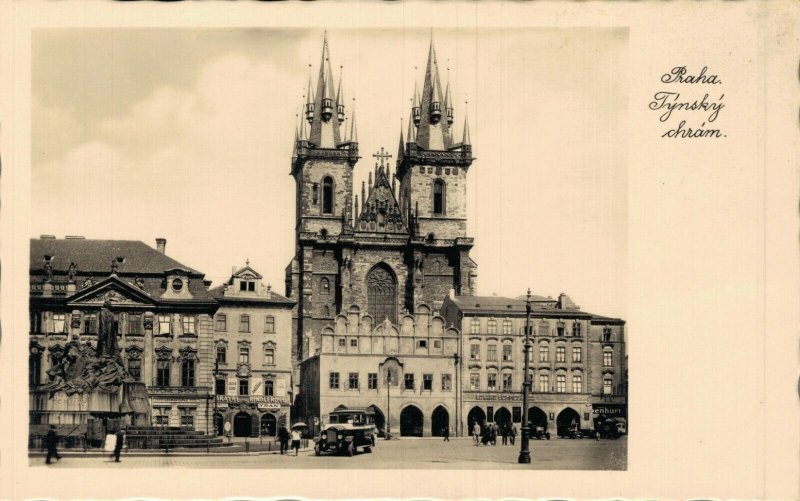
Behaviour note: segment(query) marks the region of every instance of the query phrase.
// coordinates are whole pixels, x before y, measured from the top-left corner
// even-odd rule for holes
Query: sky
[[[147,29],[43,29],[34,31],[32,53],[32,237],[45,234],[141,240],[153,246],[157,237],[167,238],[167,254],[219,283],[247,261],[279,292],[284,292],[284,269],[294,255],[294,180],[289,174],[293,137],[309,76],[318,72],[323,34],[321,29]],[[432,30],[442,79],[450,81],[455,111],[455,140],[460,141],[464,118],[468,114],[474,160],[468,175],[468,235],[476,239],[471,255],[478,264],[478,293],[518,297],[530,287],[535,294],[555,297],[564,291],[585,310],[611,316],[626,316],[628,128],[627,29],[434,29]],[[371,154],[384,147],[396,157],[402,118],[407,121],[415,79],[421,89],[431,30],[328,30],[332,68],[342,75],[348,116],[355,106],[361,159],[355,168],[355,192],[375,165]]]

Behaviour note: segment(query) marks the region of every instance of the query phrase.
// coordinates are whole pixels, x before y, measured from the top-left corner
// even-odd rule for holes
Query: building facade
[[[556,300],[539,296],[532,296],[531,326],[532,330],[529,372],[532,383],[529,405],[529,421],[555,436],[575,422],[581,429],[593,430],[600,419],[627,417],[627,399],[625,323],[622,319],[604,317],[581,311],[565,293]],[[450,296],[444,302],[441,313],[448,325],[453,325],[462,333],[460,347],[461,361],[461,431],[475,422],[505,424],[522,422],[522,385],[524,381],[524,346],[527,317],[525,299],[515,299],[493,296]]]
[[[45,407],[35,401],[49,396],[37,389],[47,381],[54,360],[60,360],[69,343],[74,342],[96,348],[98,341],[98,315],[104,303],[110,303],[118,328],[118,353],[130,376],[146,385],[152,424],[158,426],[178,426],[206,432],[210,424],[212,376],[212,318],[218,306],[207,290],[209,284],[203,274],[172,259],[165,254],[166,239],[157,239],[157,250],[139,241],[89,240],[79,237],[56,238],[45,236],[30,241],[30,283],[29,384],[32,400],[30,421],[32,428],[53,424],[50,419],[63,415],[36,411]],[[96,416],[79,412],[71,416],[75,425],[85,425]]]
[[[447,327],[444,319],[434,313],[428,305],[419,304],[414,313],[401,315],[398,325],[385,320],[376,324],[371,316],[352,306],[321,331],[321,346],[313,347],[315,355],[304,360],[301,365],[303,393],[299,397],[300,418],[313,427],[315,432],[327,423],[330,412],[338,408],[369,408],[374,409],[379,430],[401,436],[440,436],[445,428],[455,431],[458,409],[458,354],[459,332],[455,328]]]
[[[228,434],[239,437],[275,436],[279,426],[290,426],[293,394],[291,346],[292,332],[292,301],[272,291],[270,286],[263,283],[263,277],[248,264],[244,268],[234,269],[228,281],[210,291],[211,296],[221,305],[214,318],[213,338],[214,352],[214,416],[215,430],[218,435]]]
[[[315,88],[309,83],[305,114],[296,135],[291,172],[296,182],[296,253],[286,270],[286,295],[297,303],[294,314],[296,355],[299,361],[314,354],[308,343],[320,346],[322,329],[334,323],[350,304],[356,304],[378,324],[386,319],[395,325],[405,312],[413,314],[417,305],[425,303],[436,309],[451,288],[461,295],[471,295],[476,288],[477,266],[468,256],[474,241],[466,235],[466,175],[473,159],[466,119],[461,142],[455,142],[453,110],[449,88],[442,89],[434,46],[430,47],[422,94],[415,88],[406,141],[401,136],[395,173],[390,172],[389,155],[382,151],[374,156],[379,160],[358,194],[353,192],[353,172],[359,157],[355,114],[345,109],[341,78],[335,93],[327,39],[323,43],[322,60]]]

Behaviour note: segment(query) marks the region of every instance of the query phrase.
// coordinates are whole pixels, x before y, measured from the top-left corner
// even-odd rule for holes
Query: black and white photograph
[[[624,290],[627,143],[610,140],[625,131],[627,29],[428,30],[249,29],[245,30],[40,30],[32,39],[32,223],[37,233],[30,242],[30,463],[74,467],[177,465],[261,468],[506,468],[620,470],[626,469],[628,382]],[[570,129],[554,128],[550,117],[569,102]],[[506,204],[525,200],[531,211],[507,212]]]
[[[800,324],[800,263],[797,259],[797,194],[800,190],[796,103],[800,8],[786,1],[733,3],[525,2],[13,2],[0,7],[0,103],[0,260],[0,367],[0,470],[0,499],[681,499],[796,499],[798,470],[796,325]]]

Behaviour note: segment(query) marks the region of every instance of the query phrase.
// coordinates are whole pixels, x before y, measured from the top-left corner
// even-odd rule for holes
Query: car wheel
[[[352,457],[355,453],[355,448],[353,442],[352,442],[348,445],[347,450],[347,454]]]
[[[321,454],[321,449],[319,444],[316,444],[314,448],[315,454],[316,456],[320,456]]]

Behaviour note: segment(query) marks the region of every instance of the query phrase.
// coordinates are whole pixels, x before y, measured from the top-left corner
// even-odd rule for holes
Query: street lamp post
[[[523,394],[523,411],[521,431],[521,446],[518,459],[518,463],[527,464],[531,462],[529,447],[529,434],[530,434],[528,418],[528,400],[531,387],[531,383],[529,371],[529,355],[531,346],[530,333],[531,327],[530,323],[531,319],[531,293],[530,288],[527,290],[526,309],[525,340],[524,343],[524,371]]]
[[[459,429],[460,431],[459,410],[459,394],[460,388],[458,383],[459,381],[459,371],[458,364],[459,366],[460,357],[457,352],[453,354],[454,361],[454,365],[455,377],[456,378],[454,391],[455,391],[456,406],[455,409],[455,432],[456,436],[460,436]]]
[[[390,408],[390,391],[392,380],[392,371],[387,369],[387,374],[386,378],[387,384],[387,410],[386,421],[385,440],[390,440],[391,437],[390,432],[390,415],[391,417]]]
[[[217,409],[217,401],[216,388],[219,369],[219,360],[215,355],[215,362],[213,374],[214,376],[213,390],[214,408],[214,413],[212,418],[214,425],[214,436],[217,436],[218,430],[216,423]]]

